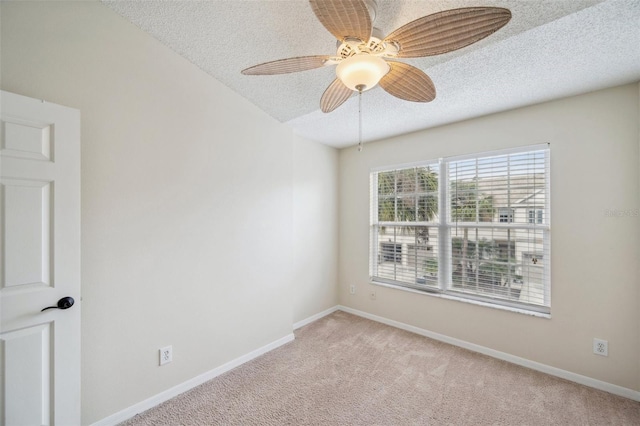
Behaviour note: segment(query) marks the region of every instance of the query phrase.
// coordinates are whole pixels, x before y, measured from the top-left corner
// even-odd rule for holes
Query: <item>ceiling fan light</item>
[[[385,60],[379,57],[364,53],[360,53],[352,56],[340,62],[336,69],[336,75],[350,90],[359,91],[358,87],[362,87],[362,92],[375,87],[383,76],[387,74],[389,70],[389,66]]]

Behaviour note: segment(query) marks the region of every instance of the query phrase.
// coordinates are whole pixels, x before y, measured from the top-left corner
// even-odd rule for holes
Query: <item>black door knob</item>
[[[73,306],[75,300],[71,297],[63,297],[58,301],[56,306],[50,306],[45,308],[41,310],[41,312],[50,309],[67,309]]]

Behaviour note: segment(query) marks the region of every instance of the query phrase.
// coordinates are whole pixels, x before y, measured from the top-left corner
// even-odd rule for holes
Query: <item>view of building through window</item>
[[[549,152],[547,146],[518,152],[494,153],[472,157],[440,159],[415,166],[371,173],[371,250],[370,273],[372,281],[446,293],[539,311],[548,312],[550,306],[549,295],[549,204]]]

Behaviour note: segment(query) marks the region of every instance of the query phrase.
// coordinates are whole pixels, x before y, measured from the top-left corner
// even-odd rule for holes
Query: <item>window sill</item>
[[[435,297],[444,299],[457,301],[485,307],[517,313],[542,318],[551,319],[551,314],[526,310],[509,306],[499,305],[481,301],[459,297],[453,295],[441,293],[422,291],[406,287],[369,280],[370,284],[389,288],[399,290],[431,297]]]

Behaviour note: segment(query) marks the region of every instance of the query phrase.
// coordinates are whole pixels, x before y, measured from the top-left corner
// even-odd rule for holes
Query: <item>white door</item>
[[[2,91],[0,95],[0,177],[0,308],[0,425],[80,425],[80,111]],[[40,310],[70,296],[76,301],[69,309]]]

